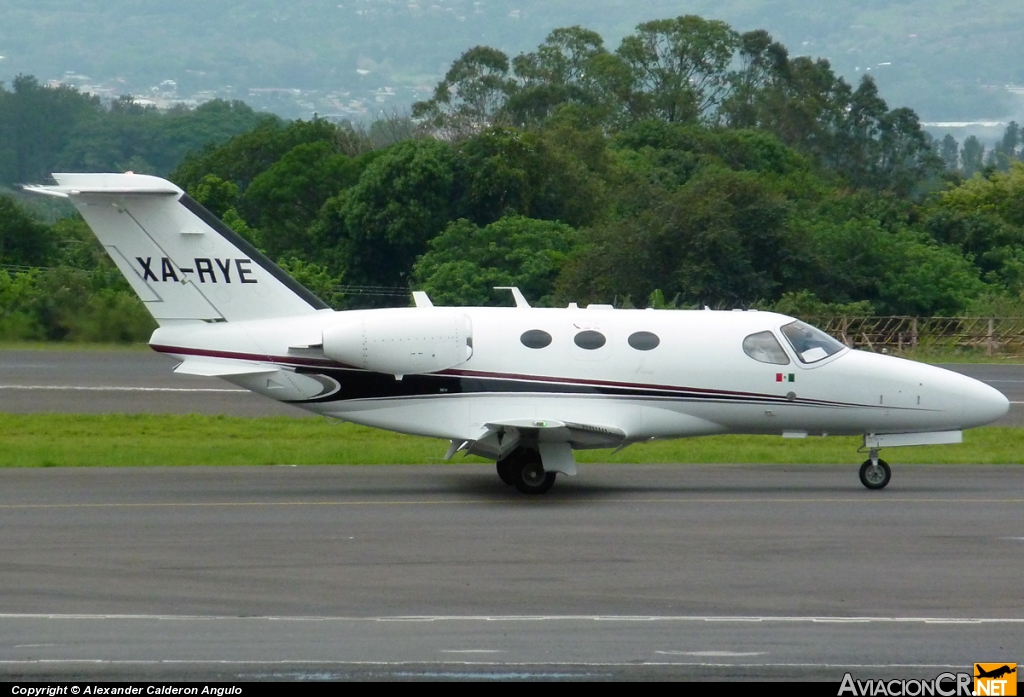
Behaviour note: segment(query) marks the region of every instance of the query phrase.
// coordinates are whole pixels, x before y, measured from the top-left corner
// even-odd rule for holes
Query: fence
[[[808,317],[807,321],[827,332],[848,346],[874,351],[901,352],[914,349],[976,352],[988,355],[1024,355],[1024,317],[980,317],[974,318],[893,316],[889,317]]]

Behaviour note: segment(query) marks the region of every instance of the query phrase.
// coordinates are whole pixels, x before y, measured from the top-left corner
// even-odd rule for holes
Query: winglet
[[[433,304],[426,292],[422,291],[413,291],[412,294],[414,301],[415,307],[433,307]]]

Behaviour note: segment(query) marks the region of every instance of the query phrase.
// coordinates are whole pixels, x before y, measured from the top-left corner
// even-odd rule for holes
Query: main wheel
[[[884,460],[878,459],[876,465],[869,459],[862,464],[859,473],[860,480],[865,487],[869,489],[881,489],[887,486],[891,478],[891,470],[888,464]]]
[[[513,468],[514,478],[514,485],[519,492],[526,494],[543,494],[550,490],[555,483],[556,473],[545,471],[539,454],[534,451],[522,451],[522,455],[514,460],[515,464]]]
[[[497,473],[501,481],[507,485],[512,486],[515,484],[514,459],[515,452],[503,459],[497,461],[496,464]]]

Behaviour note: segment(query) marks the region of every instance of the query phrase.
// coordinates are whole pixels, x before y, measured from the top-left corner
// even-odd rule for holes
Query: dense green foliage
[[[982,311],[1019,312],[1024,289],[1024,167],[1016,123],[988,157],[950,142],[930,143],[911,109],[888,107],[869,77],[851,87],[822,60],[794,57],[764,32],[737,33],[722,23],[690,16],[642,24],[613,51],[605,49],[601,35],[576,27],[557,30],[535,52],[510,59],[495,48],[475,47],[462,54],[428,101],[416,106],[417,121],[384,121],[365,131],[319,119],[291,122],[257,119],[245,133],[186,155],[170,177],[332,305],[340,308],[408,303],[409,289],[426,289],[439,304],[509,303],[493,286],[518,285],[535,304],[608,302],[624,306],[772,307],[795,314],[834,312],[937,315]],[[101,333],[142,340],[151,325],[95,245],[89,248],[80,220],[46,227],[0,196],[0,332],[7,338],[100,338]],[[80,106],[81,95],[31,86],[37,95]],[[220,104],[218,114],[243,114],[244,108]]]
[[[9,197],[0,196],[0,338],[7,339],[101,341],[139,341],[148,337],[156,325],[81,219],[64,219],[49,227],[35,222]]]
[[[210,101],[194,109],[180,107],[167,111],[137,105],[129,97],[116,100],[106,108],[99,100],[68,87],[46,88],[32,76],[18,76],[9,91],[0,82],[0,185],[43,182],[55,171],[131,171],[167,175],[187,153],[211,144],[220,144],[235,135],[251,129],[262,120],[277,121],[276,117],[260,116],[242,102]]]

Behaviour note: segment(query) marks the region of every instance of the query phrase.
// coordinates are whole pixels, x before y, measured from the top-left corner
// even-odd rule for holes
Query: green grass
[[[0,351],[11,350],[88,351],[133,351],[150,350],[148,343],[105,343],[83,342],[33,341],[16,341],[0,340]]]
[[[374,429],[321,419],[279,417],[254,419],[237,417],[186,415],[122,415],[0,414],[0,467],[330,464],[421,464],[441,462],[448,442],[400,435]],[[858,463],[865,458],[855,452],[861,443],[859,438],[811,438],[795,440],[772,436],[720,436],[639,444],[613,455],[610,450],[577,452],[580,462],[639,463]],[[887,450],[886,456],[895,463],[966,464],[1024,464],[1024,429],[992,427],[966,431],[964,444]]]

